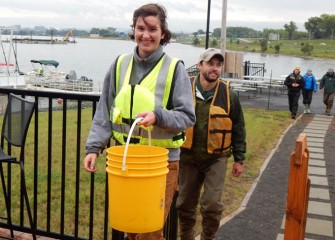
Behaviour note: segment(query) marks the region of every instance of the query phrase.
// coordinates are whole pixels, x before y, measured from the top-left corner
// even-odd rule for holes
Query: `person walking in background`
[[[131,126],[136,118],[143,118],[133,132],[131,143],[148,144],[149,138],[147,131],[143,131],[141,127],[151,127],[151,144],[169,149],[168,158],[168,165],[169,171],[166,182],[165,203],[165,220],[168,213],[175,193],[178,187],[178,174],[180,154],[180,146],[185,142],[185,135],[184,131],[195,123],[195,114],[193,105],[190,79],[182,62],[167,55],[163,50],[163,46],[170,42],[171,33],[167,26],[165,8],[158,4],[146,4],[135,10],[132,20],[132,32],[129,37],[137,43],[133,53],[119,56],[111,66],[105,77],[101,95],[86,144],[86,156],[84,160],[84,167],[86,171],[92,173],[96,171],[95,163],[98,153],[107,146],[112,135],[117,144],[125,144]],[[164,240],[162,229],[149,233],[126,233],[129,240]],[[136,201],[136,199],[129,199],[129,201]]]
[[[300,67],[295,67],[292,73],[287,76],[284,82],[288,89],[288,93],[289,109],[290,110],[292,119],[295,119],[297,114],[298,108],[299,100],[301,93],[301,89],[304,87],[305,83],[304,79],[300,74]]]
[[[219,79],[221,72],[224,58],[220,51],[210,48],[203,52],[200,56],[197,66],[200,72],[193,80],[193,97],[195,105],[196,117],[196,124],[191,128],[186,131],[186,141],[182,147],[181,151],[179,181],[179,193],[176,205],[178,212],[180,227],[180,240],[194,240],[195,235],[196,213],[198,203],[200,198],[200,210],[202,217],[202,227],[201,240],[210,240],[214,239],[219,226],[223,210],[223,205],[221,202],[222,192],[226,173],[228,157],[233,153],[234,161],[232,175],[235,177],[239,177],[243,170],[243,162],[245,158],[246,146],[246,135],[244,117],[242,109],[237,94],[229,87],[229,83]],[[202,186],[204,187],[204,191],[200,197]]]
[[[323,90],[323,101],[326,106],[326,111],[324,112],[328,115],[330,115],[331,110],[333,106],[333,103],[335,95],[335,79],[334,70],[333,68],[329,68],[327,72],[322,78],[320,82],[320,90],[324,89]]]
[[[305,84],[302,90],[303,101],[304,107],[304,113],[310,113],[310,107],[312,100],[313,92],[316,92],[317,90],[316,78],[315,77],[312,72],[312,68],[308,68],[306,73],[305,73],[303,77],[305,81]]]

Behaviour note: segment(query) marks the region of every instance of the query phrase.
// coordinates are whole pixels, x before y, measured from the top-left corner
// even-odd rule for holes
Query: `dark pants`
[[[313,89],[308,89],[310,90],[303,89],[302,92],[303,100],[303,104],[307,104],[310,105],[312,101],[313,91]]]
[[[289,109],[292,115],[292,116],[296,116],[298,109],[298,102],[301,94],[300,91],[288,91],[288,97],[289,105]]]
[[[326,106],[326,113],[329,114],[330,114],[331,110],[332,109],[335,96],[335,93],[328,93],[324,92],[323,99],[323,101]]]
[[[194,164],[185,163],[181,160],[180,164],[179,185],[179,193],[176,205],[180,222],[180,240],[194,240],[195,236],[195,227],[197,219],[197,207],[200,202],[200,212],[202,216],[202,221],[201,223],[202,227],[201,240],[215,240],[215,234],[219,228],[221,217],[223,210],[223,205],[221,200],[227,165],[227,157],[223,156],[216,160],[212,160],[213,163],[205,167],[201,167],[201,168]],[[203,192],[201,190],[203,186]]]

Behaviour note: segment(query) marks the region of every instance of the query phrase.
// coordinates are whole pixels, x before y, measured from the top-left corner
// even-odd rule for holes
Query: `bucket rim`
[[[169,171],[169,169],[167,168],[163,171],[159,173],[145,175],[141,174],[128,174],[127,171],[123,171],[120,169],[121,171],[117,172],[113,172],[107,167],[106,166],[106,171],[107,173],[115,176],[124,177],[148,178],[156,177],[161,176],[167,175],[167,174]]]
[[[162,152],[160,153],[151,154],[148,156],[158,156],[167,155],[169,151],[168,149],[162,147],[156,146],[143,145],[133,144],[129,144],[128,149],[128,152],[131,147],[132,148],[139,148],[137,147],[152,148],[162,150]],[[123,150],[127,147],[124,145],[119,145],[117,146],[113,146],[106,149],[107,154],[119,156],[123,156],[124,155],[124,151],[121,152],[123,153],[116,153],[110,152],[114,149],[123,149]],[[129,152],[127,154],[127,156],[138,157],[142,157],[144,156],[139,156],[131,154],[130,155]]]

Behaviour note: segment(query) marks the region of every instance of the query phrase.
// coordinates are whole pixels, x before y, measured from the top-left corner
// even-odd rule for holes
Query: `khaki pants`
[[[335,97],[335,93],[325,93],[324,91],[323,100],[323,101],[326,106],[326,113],[330,113],[333,106],[333,102]]]
[[[179,183],[179,193],[176,206],[178,210],[178,214],[180,223],[180,236],[181,240],[194,240],[195,234],[195,228],[198,202],[200,197],[200,212],[202,216],[202,227],[201,240],[210,240],[215,239],[215,235],[218,229],[223,210],[223,205],[221,202],[222,193],[227,167],[227,157],[222,157],[213,161],[212,164],[204,167],[200,167],[194,164],[191,164],[180,162]],[[202,186],[204,190],[201,196],[200,195]]]
[[[179,161],[171,161],[173,162],[169,162],[168,169],[169,167],[169,172],[167,176],[166,184],[165,199],[165,207],[164,218],[165,218],[164,222],[165,222],[169,212],[173,199],[174,195],[176,192],[178,188],[178,179],[179,165]],[[139,233],[127,233],[127,236],[129,240],[165,240],[164,236],[163,235],[163,229],[154,232],[137,234]]]

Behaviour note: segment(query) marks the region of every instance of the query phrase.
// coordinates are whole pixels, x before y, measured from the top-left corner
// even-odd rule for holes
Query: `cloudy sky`
[[[151,1],[144,0],[94,0],[0,0],[0,26],[5,26],[20,25],[24,27],[44,26],[58,28],[82,28],[89,29],[93,27],[105,28],[106,27],[112,27],[122,30],[128,29],[131,22],[132,14],[135,9],[144,4]],[[311,17],[319,16],[325,13],[330,14],[334,14],[334,0],[283,0],[279,1],[263,0],[228,0],[227,17],[227,26],[240,26],[253,28],[257,30],[261,30],[265,28],[283,28],[283,24],[293,21],[297,24],[299,30],[305,31],[303,24]],[[168,13],[168,22],[170,30],[174,32],[193,32],[201,29],[206,30],[207,12],[208,0],[156,0],[155,2],[164,5]],[[210,30],[221,26],[222,0],[211,0],[211,15]]]

